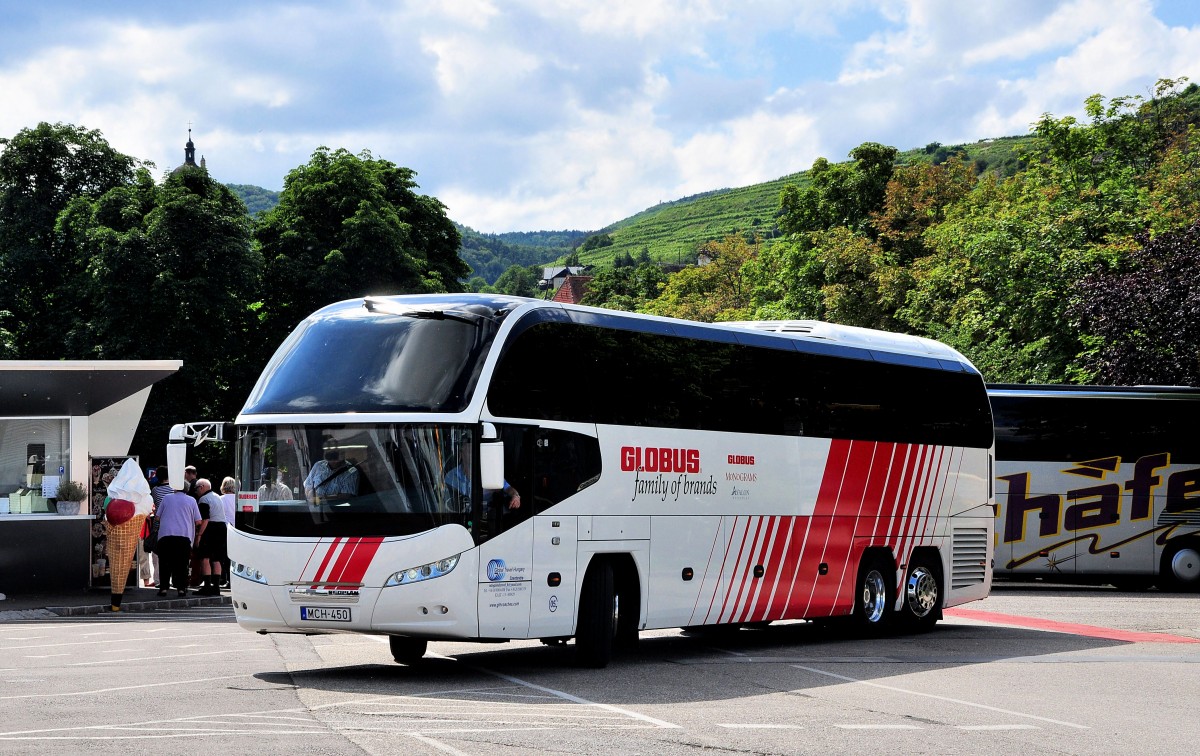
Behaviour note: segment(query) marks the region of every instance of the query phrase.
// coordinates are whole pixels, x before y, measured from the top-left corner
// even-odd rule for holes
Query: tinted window
[[[363,310],[304,322],[272,358],[242,411],[246,413],[317,413],[419,411],[460,412],[469,402],[481,369],[482,358],[495,333],[495,325],[487,319],[429,319],[373,313]]]
[[[1080,396],[1064,393],[1057,396],[1023,395],[1007,396],[992,394],[992,403],[995,416],[997,458],[1006,460],[1083,461],[1111,456],[1135,459],[1148,454],[1170,452],[1175,463],[1197,459],[1197,430],[1200,426],[1200,396],[1191,399],[1144,396]]]
[[[983,447],[992,445],[991,417],[982,379],[974,374],[800,352],[564,323],[540,323],[520,333],[505,348],[489,393],[489,408],[498,415],[522,418],[785,435],[797,435]]]

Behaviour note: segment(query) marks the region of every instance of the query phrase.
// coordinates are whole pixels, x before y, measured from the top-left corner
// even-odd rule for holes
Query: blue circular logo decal
[[[503,580],[506,574],[506,567],[503,559],[492,559],[487,566],[487,576],[490,581],[498,581]]]

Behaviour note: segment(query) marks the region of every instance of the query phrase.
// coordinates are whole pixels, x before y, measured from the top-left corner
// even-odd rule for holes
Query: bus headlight
[[[251,581],[266,585],[268,584],[268,580],[262,572],[245,564],[233,562],[231,565],[233,575],[238,576]]]
[[[446,575],[454,569],[458,563],[461,555],[455,555],[437,561],[399,571],[390,576],[385,583],[383,587],[389,587],[409,584]]]

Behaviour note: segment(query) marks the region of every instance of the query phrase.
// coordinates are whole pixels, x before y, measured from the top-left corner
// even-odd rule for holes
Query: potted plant
[[[65,478],[60,481],[56,493],[56,510],[59,515],[79,515],[81,504],[87,497],[87,491],[83,484]]]

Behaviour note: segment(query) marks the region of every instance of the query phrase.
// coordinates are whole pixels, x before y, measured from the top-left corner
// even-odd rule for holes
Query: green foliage
[[[266,262],[261,320],[269,340],[278,341],[305,316],[326,304],[359,296],[459,290],[470,269],[458,256],[460,236],[438,199],[416,194],[415,172],[363,152],[356,156],[343,149],[317,148],[309,162],[287,174],[279,205],[262,216],[253,232]]]
[[[668,278],[667,274],[659,265],[646,261],[634,266],[622,266],[597,272],[588,286],[581,304],[634,312],[639,310],[652,300],[658,297]]]
[[[534,297],[538,294],[537,286],[540,276],[540,268],[536,266],[529,268],[513,265],[498,278],[492,290],[496,293],[526,297]]]
[[[73,502],[81,502],[87,498],[87,490],[82,484],[64,477],[60,481],[56,491],[55,497],[58,501]]]
[[[818,158],[809,172],[810,187],[803,189],[790,184],[780,195],[780,228],[787,233],[800,233],[827,230],[840,225],[859,232],[868,231],[870,218],[881,206],[898,152],[895,148],[869,142],[850,150],[850,163],[832,164],[823,158]]]
[[[249,213],[253,216],[271,209],[278,205],[280,192],[268,190],[258,186],[241,184],[225,184],[245,205]]]
[[[55,229],[58,216],[76,197],[96,198],[115,187],[130,183],[140,162],[113,149],[98,131],[61,123],[51,125],[44,122],[34,128],[21,130],[14,137],[0,140],[0,275],[6,283],[0,293],[0,310],[8,312],[14,351],[26,358],[62,358],[62,335],[78,317],[74,307],[73,281],[81,272],[83,262],[65,253],[56,242]]]
[[[588,237],[578,248],[578,253],[585,253],[613,245],[612,237],[606,233],[600,233]]]
[[[711,260],[708,264],[688,267],[670,277],[658,298],[646,304],[641,310],[653,314],[709,322],[720,320],[744,320],[750,316],[751,289],[741,273],[743,266],[758,255],[759,243],[748,244],[742,236],[731,235],[720,241],[706,244],[703,250]]]
[[[250,246],[250,221],[240,200],[230,189],[212,180],[202,168],[174,171],[157,187],[146,170],[140,170],[133,184],[114,188],[95,200],[77,197],[59,217],[58,230],[65,251],[81,263],[82,273],[72,281],[74,313],[88,313],[60,336],[68,352],[84,359],[183,359],[183,368],[153,391],[135,442],[141,449],[158,449],[170,425],[187,418],[223,418],[235,416],[269,355],[248,304],[256,298],[261,272],[261,258]]]
[[[512,265],[529,266],[550,264],[554,260],[570,253],[571,247],[586,236],[582,231],[562,231],[492,234],[482,234],[468,227],[457,225],[462,240],[459,251],[461,258],[471,267],[471,273],[484,279],[486,283],[494,283],[505,270]]]

